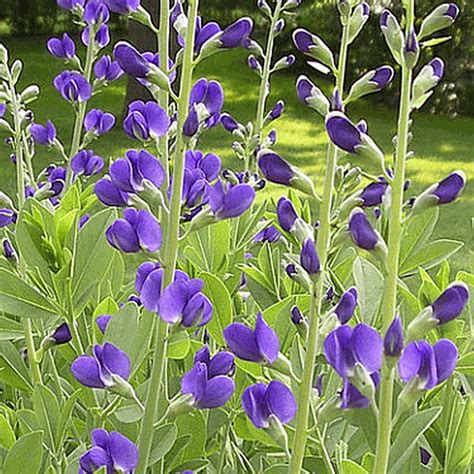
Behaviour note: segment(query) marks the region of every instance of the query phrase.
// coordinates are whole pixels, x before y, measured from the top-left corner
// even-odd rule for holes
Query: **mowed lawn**
[[[455,170],[463,168],[470,181],[461,199],[456,204],[443,207],[436,235],[463,241],[466,245],[454,258],[454,267],[468,269],[470,265],[472,242],[471,220],[474,213],[474,164],[474,118],[453,118],[416,113],[414,117],[414,139],[411,147],[416,156],[408,162],[408,176],[412,181],[411,194],[416,193]],[[295,75],[278,73],[274,78],[269,104],[273,104],[279,98],[284,99],[287,105],[284,116],[272,124],[278,131],[277,151],[289,161],[312,175],[318,189],[322,186],[327,138],[321,117],[298,102],[295,92]],[[62,99],[52,85],[53,77],[64,68],[63,63],[50,57],[45,48],[46,38],[34,39],[22,39],[6,38],[5,42],[9,48],[11,57],[19,58],[24,61],[25,69],[22,81],[24,85],[35,83],[41,87],[41,98],[33,104],[36,121],[43,122],[48,118],[53,120],[64,143],[69,144],[74,116],[71,107]],[[219,80],[225,89],[225,109],[243,123],[254,117],[258,90],[258,77],[247,68],[245,51],[233,51],[215,55],[198,68],[196,78],[203,76]],[[127,148],[136,147],[137,143],[127,138],[122,131],[120,118],[124,107],[125,79],[121,79],[92,101],[92,106],[97,106],[118,116],[119,122],[114,131],[93,144],[94,150],[107,160],[119,157]],[[364,101],[349,107],[348,113],[355,121],[363,118],[368,121],[370,134],[389,157],[393,151],[392,138],[396,131],[396,111],[377,106],[369,97]],[[232,136],[217,126],[203,137],[202,151],[213,151],[221,156],[226,166],[239,169],[241,165],[231,150]],[[3,164],[0,168],[1,189],[14,190],[14,169],[8,158],[10,151],[1,141],[0,146],[0,156]],[[35,169],[39,170],[59,157],[40,149],[35,161]],[[282,193],[282,188],[268,186],[265,193]],[[384,94],[393,94],[397,83]],[[316,82],[321,79],[315,71],[312,77]]]

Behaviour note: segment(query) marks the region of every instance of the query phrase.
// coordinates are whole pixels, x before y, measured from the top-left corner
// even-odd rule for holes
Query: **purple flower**
[[[75,176],[82,175],[89,177],[93,175],[101,172],[104,166],[104,160],[99,156],[94,154],[93,150],[82,150],[75,155],[71,160],[71,168],[73,171]]]
[[[298,78],[296,86],[297,95],[299,99],[303,104],[308,106],[314,109],[324,117],[329,111],[329,101],[319,88],[305,76],[302,75]]]
[[[304,270],[311,276],[318,274],[320,271],[320,262],[317,253],[314,241],[308,238],[305,241],[302,248],[300,258],[300,263]]]
[[[341,95],[338,88],[336,87],[335,87],[332,94],[330,102],[330,110],[333,111],[341,111],[341,113],[344,109],[344,103],[343,103]]]
[[[194,363],[199,363],[197,362],[205,363],[208,369],[208,374],[209,378],[221,375],[226,375],[230,376],[233,374],[235,367],[234,357],[231,353],[224,351],[219,352],[211,358],[209,348],[206,344],[203,348],[196,352],[194,359]]]
[[[279,100],[273,108],[269,113],[268,116],[270,120],[275,120],[281,116],[284,110],[285,106],[285,104],[283,100]]]
[[[392,67],[388,66],[381,66],[374,71],[372,76],[369,81],[375,83],[376,87],[380,90],[386,87],[392,80],[394,75],[394,71]]]
[[[151,138],[158,138],[162,136],[167,132],[170,125],[170,119],[165,110],[159,106],[156,102],[152,101],[145,102],[138,100],[129,104],[127,116],[124,121],[123,127],[126,133],[131,137],[145,142]]]
[[[466,306],[469,299],[469,290],[466,284],[460,283],[454,283],[447,288],[431,305],[433,312],[432,316],[438,321],[438,324],[444,324],[458,317],[462,312]]]
[[[300,310],[297,306],[293,306],[291,310],[291,320],[293,323],[293,324],[297,326],[303,323],[304,319],[304,317]]]
[[[241,184],[231,187],[226,187],[223,182],[219,179],[213,186],[209,188],[207,194],[212,212],[217,219],[224,219],[238,217],[248,210],[252,204],[255,198],[255,192],[252,186],[245,184]]]
[[[258,243],[274,243],[280,240],[281,236],[280,232],[278,230],[275,226],[269,226],[258,233],[254,236],[253,241],[253,242]]]
[[[421,464],[426,465],[424,466],[428,465],[429,462],[432,456],[427,450],[422,447],[420,447],[420,460]]]
[[[420,29],[419,38],[424,38],[436,32],[451,26],[457,18],[459,11],[459,7],[453,3],[443,3],[437,7],[424,19]]]
[[[382,339],[376,330],[369,326],[364,324],[359,324],[353,328],[347,325],[342,325],[330,333],[324,341],[324,350],[325,356],[328,362],[342,378],[350,378],[356,375],[356,366],[362,366],[368,374],[372,374],[380,370],[382,362]]]
[[[155,252],[161,247],[162,239],[162,233],[160,225],[154,216],[145,210],[137,210],[133,208],[128,208],[124,210],[124,219],[118,219],[106,230],[106,236],[108,241],[113,247],[126,253],[137,253],[143,250],[149,252]]]
[[[408,34],[407,38],[405,42],[404,51],[404,57],[405,63],[409,66],[407,67],[413,68],[417,61],[419,56],[420,49],[418,39],[416,33],[415,28],[412,26]]]
[[[105,3],[102,2],[102,0],[88,0],[86,5],[85,5],[83,17],[87,24],[98,24],[107,23],[110,17],[110,13]]]
[[[300,28],[294,31],[293,38],[294,43],[299,50],[305,54],[306,54],[335,71],[335,67],[333,55],[329,47],[325,44],[323,40],[316,35],[312,34],[306,30]]]
[[[129,201],[130,197],[129,194],[123,191],[115,184],[110,177],[106,177],[97,181],[97,182],[94,188],[94,191],[100,201],[104,204],[108,206],[124,207],[130,204]]]
[[[99,109],[92,109],[86,114],[84,121],[84,127],[87,132],[90,132],[97,136],[105,134],[111,130],[114,127],[116,120],[114,115],[110,113],[105,112]]]
[[[418,389],[431,389],[451,376],[456,366],[458,355],[458,351],[456,345],[448,339],[441,339],[433,346],[424,340],[411,342],[403,351],[398,366],[401,379],[406,383],[411,381],[416,378],[416,384]]]
[[[108,314],[104,314],[97,317],[95,321],[99,329],[102,334],[105,334],[107,327],[110,322],[111,318],[112,320],[112,315]]]
[[[90,214],[84,214],[84,215],[80,217],[78,225],[79,230],[83,228],[86,223],[90,220]]]
[[[227,48],[225,49],[234,48],[243,45],[250,35],[252,31],[253,26],[253,22],[251,18],[245,17],[236,21],[225,29],[219,37],[219,41],[222,48]]]
[[[71,341],[72,340],[72,336],[69,327],[67,323],[62,323],[61,325],[57,327],[50,337],[54,342],[54,343],[58,345],[65,344]]]
[[[241,323],[234,323],[226,327],[223,332],[227,344],[229,348],[235,355],[241,359],[254,362],[272,364],[277,360],[279,352],[280,346],[278,337],[274,330],[265,322],[261,313],[258,313],[256,320],[255,329],[253,330]]]
[[[52,38],[48,40],[47,44],[47,48],[50,54],[55,57],[61,59],[71,59],[75,56],[76,52],[76,47],[74,42],[70,36],[66,33],[64,33],[62,39],[58,38]]]
[[[397,358],[401,355],[404,345],[403,325],[399,316],[396,316],[389,327],[384,337],[383,343],[385,356],[390,357],[397,357]]]
[[[83,102],[88,100],[92,95],[92,87],[85,77],[76,72],[64,71],[54,78],[54,86],[61,94],[65,100],[72,102]]]
[[[437,204],[445,204],[453,202],[456,198],[460,195],[464,188],[466,183],[466,179],[464,173],[459,171],[451,174],[447,177],[442,180],[437,184],[435,189],[430,193],[435,196],[436,196],[438,200]]]
[[[158,307],[158,316],[169,324],[174,324],[178,323],[187,328],[198,326],[203,326],[211,320],[213,310],[211,302],[201,291],[203,284],[202,280],[196,279],[191,279],[179,278],[165,288],[159,298]],[[142,296],[142,300],[145,307],[149,310],[148,301],[146,297],[147,290],[144,285]]]
[[[379,181],[371,183],[364,188],[361,192],[358,197],[362,200],[361,207],[370,207],[377,206],[383,203],[383,199],[388,188],[388,183]]]
[[[242,396],[242,405],[246,414],[254,425],[258,428],[269,428],[272,422],[272,417],[276,417],[281,423],[286,424],[293,420],[297,411],[297,406],[295,398],[290,388],[289,388],[281,382],[276,380],[267,384],[259,383],[249,386],[244,392]]]
[[[253,71],[257,71],[260,72],[262,71],[262,67],[258,60],[256,59],[254,55],[250,55],[248,58],[247,63],[248,67]]]
[[[0,228],[6,227],[7,226],[15,222],[16,222],[17,217],[16,213],[12,210],[7,208],[1,208],[0,211]]]
[[[148,52],[144,52],[142,55],[144,59],[145,59],[152,65],[157,67],[155,68],[160,68],[160,58],[158,53]],[[176,80],[177,74],[176,70],[173,70],[169,76],[169,82],[172,83]],[[146,87],[150,86],[150,82],[142,78],[137,78],[137,81],[141,84]],[[169,57],[168,64],[168,69],[170,70],[174,68],[174,61]]]
[[[48,119],[45,126],[40,124],[32,123],[29,130],[31,135],[36,143],[42,145],[46,146],[50,146],[54,143],[57,134],[56,129],[53,123]]]
[[[136,11],[140,5],[140,0],[104,0],[105,3],[110,10],[111,11],[119,14],[126,15]]]
[[[195,32],[194,53],[197,55],[202,51],[203,47],[208,40],[215,37],[222,31],[218,23],[214,22],[210,22],[203,25],[201,17],[197,17],[196,22],[195,28]],[[181,46],[184,46],[184,38],[181,36],[179,36],[178,41]]]
[[[121,472],[129,474],[133,473],[138,464],[139,458],[139,452],[137,447],[131,440],[119,433],[114,431],[108,433],[105,429],[97,428],[92,431],[91,435],[92,443],[92,447],[82,455],[79,462],[80,466],[80,474],[91,474],[104,467],[105,467],[107,472]]]
[[[230,114],[225,113],[220,115],[220,122],[224,129],[231,133],[239,128],[239,124],[238,123]]]
[[[357,208],[352,211],[349,221],[349,231],[353,241],[359,247],[366,250],[375,250],[376,246],[380,243],[380,238],[373,228],[365,213],[359,208]]]
[[[131,369],[129,356],[111,343],[106,343],[102,346],[96,344],[93,349],[93,356],[84,354],[75,359],[71,366],[71,371],[78,382],[85,386],[90,388],[105,389],[113,387],[120,379],[125,381],[129,378]]]
[[[112,181],[118,187],[120,191],[127,193],[137,193],[144,190],[143,181],[147,180],[157,188],[161,186],[165,178],[163,167],[158,159],[145,150],[138,151],[136,150],[128,150],[123,158],[119,159],[112,163],[109,170]]]
[[[4,103],[0,103],[0,118],[1,118],[5,115],[6,109],[6,104]]]
[[[104,55],[98,60],[94,66],[94,73],[97,80],[105,80],[110,82],[119,79],[123,75],[123,71],[117,61],[113,61],[109,55]]]
[[[356,287],[352,287],[345,291],[342,295],[338,303],[333,311],[337,316],[341,324],[346,324],[352,317],[354,313],[358,303],[358,292]]]
[[[271,151],[267,151],[259,155],[258,164],[265,178],[271,182],[289,186],[294,175],[294,171],[290,164],[277,154]]]
[[[195,211],[187,215],[190,221],[196,214],[195,213],[199,213],[202,207],[202,205],[207,203],[209,199],[205,196],[209,185],[203,171],[198,168],[185,168],[182,192],[182,199],[183,203],[186,208],[192,208],[196,207]]]
[[[294,207],[292,201],[285,197],[281,197],[277,204],[277,216],[280,227],[287,232],[291,232],[294,226],[298,216]]]
[[[219,353],[211,359],[206,361],[195,360],[195,364],[193,368],[182,377],[181,384],[181,392],[184,394],[190,394],[193,398],[193,404],[196,408],[203,409],[213,409],[224,405],[231,397],[235,389],[235,384],[233,380],[222,372],[228,368],[229,359],[226,353]],[[210,372],[216,368],[218,372],[214,375]],[[216,367],[221,363],[223,367]],[[201,357],[196,354],[198,360]]]
[[[362,144],[362,134],[358,128],[344,115],[336,112],[337,113],[330,114],[326,120],[326,128],[330,138],[337,146],[343,150],[354,154],[357,152],[357,148]]]
[[[366,397],[348,380],[344,379],[342,392],[341,393],[341,408],[343,409],[366,408],[370,406],[370,400]],[[380,381],[380,377],[378,373],[374,372],[370,377],[371,377],[374,387],[378,386]]]
[[[93,40],[96,46],[100,48],[105,48],[110,42],[110,35],[109,28],[106,24],[102,24],[99,28],[95,33]],[[90,28],[93,26],[87,26],[83,31],[81,35],[81,41],[86,47],[89,46],[90,34]]]
[[[200,150],[187,150],[185,157],[185,167],[189,170],[193,170],[197,169],[201,171],[207,181],[211,182],[215,180],[218,176],[220,172],[221,168],[221,159],[216,155],[212,153],[207,153],[205,156]]]
[[[145,79],[151,70],[151,63],[131,45],[126,42],[122,41],[117,43],[114,49],[114,56],[123,71],[128,75],[132,77]]]
[[[10,241],[7,239],[3,239],[2,243],[3,253],[4,257],[8,260],[12,260],[16,259],[16,252]]]
[[[307,31],[303,29],[299,29],[294,32],[293,37],[294,42],[296,46],[301,52],[305,53],[309,53],[311,47],[314,46],[313,35]]]
[[[219,82],[202,78],[196,82],[192,89],[190,97],[190,109],[184,125],[185,136],[193,136],[198,130],[201,124],[206,128],[210,128],[214,126],[219,122],[224,100],[224,95],[222,87]]]
[[[79,6],[84,6],[85,0],[57,0],[57,4],[62,8],[68,10],[72,10],[78,7]]]

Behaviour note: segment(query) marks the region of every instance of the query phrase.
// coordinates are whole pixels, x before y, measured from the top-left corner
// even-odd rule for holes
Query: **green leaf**
[[[197,410],[181,416],[177,420],[178,436],[183,436],[189,434],[191,435],[191,439],[188,445],[183,450],[179,462],[181,464],[187,461],[203,457],[205,450],[205,445],[207,437],[205,422],[203,412]],[[172,466],[176,465],[175,460]]]
[[[153,442],[150,455],[149,462],[149,468],[154,464],[160,460],[170,451],[174,444],[176,440],[178,431],[175,423],[168,423],[157,428],[153,436]]]
[[[0,341],[12,340],[16,339],[20,339],[24,337],[24,329],[23,325],[19,322],[4,316],[0,316]]]
[[[57,443],[56,448],[59,449],[63,444],[67,433],[67,429],[70,423],[75,404],[81,392],[81,388],[69,395],[61,410],[60,417],[58,421],[57,430]]]
[[[101,315],[108,314],[115,314],[119,309],[119,307],[115,300],[109,296],[108,296],[100,302],[98,306],[95,309],[93,314],[93,318],[95,318]]]
[[[373,264],[361,257],[357,257],[354,262],[353,271],[355,283],[358,291],[359,296],[358,303],[362,321],[370,325],[374,324],[378,313],[384,290],[384,277],[380,272]]]
[[[2,414],[0,414],[0,446],[5,449],[9,450],[15,443],[16,439],[14,432],[9,422],[6,417]]]
[[[72,291],[73,301],[76,309],[81,309],[87,302],[91,296],[92,291],[103,279],[107,273],[110,263],[114,257],[115,251],[107,242],[105,236],[105,232],[108,227],[116,217],[116,211],[112,209],[105,209],[92,217],[84,226],[78,234],[77,243],[74,253],[74,260],[72,268]]]
[[[48,388],[42,385],[36,385],[32,398],[34,410],[39,423],[44,432],[46,437],[45,441],[49,448],[54,452],[56,444],[56,431],[60,418],[60,413],[59,404],[53,392]]]
[[[213,307],[213,315],[211,320],[206,327],[210,334],[220,346],[225,344],[223,336],[223,329],[231,323],[233,319],[233,310],[231,298],[229,292],[226,287],[219,278],[209,273],[205,272],[198,275],[204,282],[203,293],[211,300]]]
[[[0,269],[0,311],[13,315],[25,318],[26,317],[34,319],[39,318],[45,319],[58,314],[54,308],[44,296],[18,276],[5,269]]]
[[[34,390],[33,389],[29,375],[28,370],[24,362],[15,346],[9,342],[0,342],[0,381],[12,387],[30,393]]]
[[[6,456],[3,468],[3,474],[36,474],[40,472],[43,454],[42,446],[43,434],[41,431],[38,431],[26,434],[19,439],[13,446]]]
[[[465,472],[471,466],[472,454],[472,446],[474,438],[474,411],[472,397],[470,395],[465,401],[460,397],[456,397],[456,405],[449,424],[446,458],[445,465],[445,471],[454,474]]]
[[[184,331],[179,331],[181,332],[174,333],[171,337],[168,345],[167,356],[172,359],[181,360],[185,358],[189,352],[191,345],[191,341],[188,334]]]
[[[277,447],[278,446],[271,436],[264,430],[256,428],[248,419],[244,414],[240,414],[235,418],[234,422],[234,426],[235,434],[240,438],[244,440],[251,441],[258,441],[262,443],[267,446]]]
[[[133,368],[136,364],[139,353],[142,349],[136,342],[140,334],[139,330],[138,307],[135,303],[129,302],[113,315],[107,327],[104,340],[113,344],[128,354]]]
[[[368,471],[358,464],[351,460],[346,459],[341,461],[341,474],[368,474]]]
[[[445,37],[439,37],[424,41],[421,42],[421,46],[426,48],[435,46],[451,40],[452,36],[447,36]]]
[[[392,446],[389,459],[389,470],[391,474],[394,474],[398,472],[403,473],[403,468],[405,463],[409,458],[411,453],[417,446],[418,441],[423,434],[436,420],[442,411],[442,407],[433,407],[414,414],[405,421],[400,429],[399,433]]]
[[[465,375],[468,376],[474,377],[474,352],[470,352],[462,356],[458,362],[456,367],[456,371]]]
[[[417,268],[421,267],[427,270],[434,267],[460,250],[464,245],[464,243],[457,241],[445,239],[440,239],[426,245],[416,253],[414,254],[401,265],[400,272],[402,276],[408,274]]]

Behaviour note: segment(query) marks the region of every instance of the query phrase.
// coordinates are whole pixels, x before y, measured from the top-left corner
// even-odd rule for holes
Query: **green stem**
[[[261,142],[261,134],[264,123],[264,117],[266,102],[270,89],[269,80],[273,55],[273,50],[275,35],[275,26],[279,18],[282,4],[282,0],[277,0],[273,14],[272,19],[268,33],[266,49],[261,80],[257,105],[257,111],[255,127],[255,132],[258,136],[259,142]]]
[[[392,184],[391,206],[389,220],[389,230],[387,268],[387,276],[382,310],[383,320],[383,332],[387,330],[395,315],[397,307],[397,283],[399,271],[399,258],[403,227],[402,223],[403,195],[405,179],[405,168],[408,145],[409,122],[411,109],[410,100],[410,95],[412,83],[412,70],[404,64],[402,68],[401,89],[398,124],[398,136],[394,176]],[[373,473],[382,474],[387,472],[390,449],[390,442],[392,427],[392,416],[394,372],[384,360],[382,372],[380,391],[380,410],[378,421],[376,457]],[[414,0],[408,0],[406,6],[407,17],[406,26],[406,35],[408,35],[414,22]]]
[[[71,159],[78,153],[82,134],[82,129],[87,107],[88,100],[79,103],[74,126],[69,158],[67,165],[67,175],[65,187],[67,189],[72,184],[73,176],[73,172],[71,166]],[[95,56],[95,39],[96,29],[93,25],[89,25],[89,44],[87,48],[86,59],[84,70],[84,76],[89,83],[91,82],[92,69]]]
[[[9,71],[8,76],[12,105],[12,112],[14,120],[15,134],[15,147],[16,163],[17,185],[17,199],[18,211],[21,212],[25,201],[25,182],[23,156],[22,137],[22,132],[19,114],[19,106],[15,86]],[[42,383],[41,373],[36,358],[36,350],[33,335],[32,324],[30,318],[25,318],[23,323],[29,363],[33,379],[35,383]],[[24,275],[25,269],[24,260],[20,258],[20,272]]]
[[[226,449],[227,441],[232,425],[232,421],[229,417],[227,425],[224,432],[220,448],[220,456],[219,463],[217,471],[217,474],[221,474],[223,471],[225,464],[226,455],[227,451]]]
[[[179,238],[179,225],[181,205],[181,196],[184,173],[184,157],[186,145],[185,138],[182,133],[183,125],[187,115],[192,84],[193,68],[194,28],[188,28],[186,36],[178,106],[178,123],[176,145],[176,153],[174,158],[173,183],[169,218],[167,229],[166,245],[163,266],[164,266],[163,287],[168,286],[173,280],[176,267]],[[139,435],[140,462],[136,474],[145,474],[153,440],[154,424],[160,399],[162,375],[167,346],[167,336],[168,330],[167,323],[158,318],[155,328],[155,337],[156,345],[153,363],[145,405],[145,409]],[[188,9],[189,24],[194,25],[196,20],[199,0],[189,0]]]
[[[319,345],[319,326],[324,290],[324,283],[327,271],[327,259],[330,240],[331,221],[330,223],[333,195],[335,171],[338,151],[334,144],[329,143],[328,147],[322,200],[320,211],[320,225],[317,246],[317,250],[320,261],[321,269],[318,281],[312,291],[306,354],[302,381],[299,390],[298,411],[296,423],[296,433],[294,438],[290,468],[290,473],[297,474],[301,472],[308,434],[308,419],[310,408],[314,374],[314,365]],[[346,23],[343,27],[339,57],[336,84],[342,97],[343,94],[348,46],[348,36],[349,30]]]

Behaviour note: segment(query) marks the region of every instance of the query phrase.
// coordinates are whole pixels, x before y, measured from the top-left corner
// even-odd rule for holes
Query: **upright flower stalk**
[[[7,75],[9,91],[11,100],[12,114],[14,122],[14,140],[16,164],[17,192],[17,201],[18,211],[22,210],[25,200],[25,172],[23,154],[22,131],[22,127],[20,115],[20,106],[15,85],[15,81],[6,61],[5,62],[5,67]],[[34,342],[32,324],[30,318],[25,318],[23,323],[29,363],[33,379],[37,383],[41,383],[42,379],[41,372],[36,357],[36,350]],[[20,272],[25,273],[24,264],[20,259]],[[30,176],[32,181],[35,176]]]
[[[327,259],[330,240],[330,222],[335,173],[338,151],[335,145],[331,141],[328,145],[323,192],[320,211],[320,224],[317,242],[317,251],[320,261],[321,268],[318,281],[311,288],[311,299],[309,329],[306,341],[306,352],[303,375],[299,390],[297,419],[296,420],[296,428],[290,464],[290,472],[295,474],[301,472],[308,434],[308,422],[313,384],[314,365],[319,344],[319,325],[324,294],[324,282],[327,269]],[[349,40],[349,28],[347,17],[341,16],[343,20],[342,33],[336,78],[336,85],[342,96],[344,87],[346,63]],[[330,462],[328,468],[332,468]]]
[[[169,217],[166,231],[164,261],[164,274],[162,284],[163,289],[172,283],[176,266],[179,237],[179,230],[181,198],[183,183],[186,145],[183,128],[187,115],[192,84],[194,40],[194,28],[192,27],[196,22],[199,0],[189,0],[188,9],[188,25],[186,35],[178,107],[178,121],[176,147],[173,165],[172,191]],[[154,340],[156,344],[151,374],[139,436],[140,462],[136,473],[145,473],[146,471],[152,445],[155,419],[160,398],[161,389],[167,345],[168,324],[159,317],[155,324],[155,335]]]
[[[264,119],[266,100],[269,94],[270,88],[269,81],[273,56],[273,50],[275,37],[277,33],[276,25],[280,16],[282,5],[282,0],[277,0],[275,6],[271,20],[271,24],[268,33],[265,55],[259,93],[257,107],[257,112],[255,128],[255,132],[257,135],[260,142],[261,140],[261,134],[264,123]]]
[[[389,220],[389,232],[386,280],[382,311],[383,319],[383,332],[387,331],[396,314],[397,304],[397,283],[399,272],[399,261],[402,232],[402,219],[403,197],[405,178],[406,158],[408,147],[408,137],[410,124],[412,77],[412,66],[404,60],[401,65],[401,92],[399,110],[396,157],[392,187],[391,204]],[[387,472],[390,449],[390,441],[392,426],[392,409],[395,369],[389,366],[385,357],[382,369],[380,392],[380,411],[378,419],[377,442],[374,472],[379,473]],[[414,26],[414,0],[407,0],[405,4],[406,16],[406,27],[405,34],[407,42]]]

